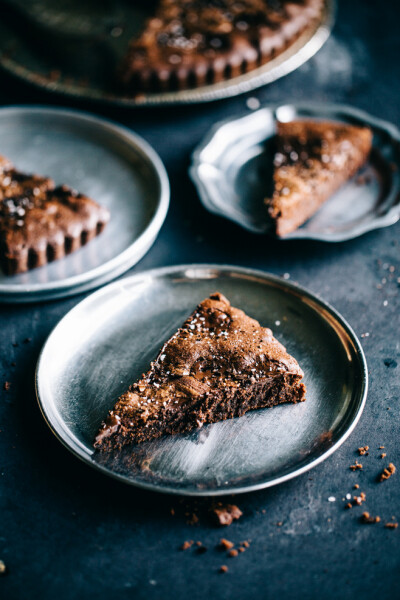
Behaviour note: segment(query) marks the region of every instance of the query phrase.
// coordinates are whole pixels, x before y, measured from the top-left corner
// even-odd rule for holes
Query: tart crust
[[[298,39],[301,34],[319,20],[324,6],[324,0],[159,0],[154,16],[147,21],[141,33],[131,41],[128,51],[119,69],[119,79],[125,89],[131,92],[155,92],[187,89],[220,82],[248,72],[270,61]]]

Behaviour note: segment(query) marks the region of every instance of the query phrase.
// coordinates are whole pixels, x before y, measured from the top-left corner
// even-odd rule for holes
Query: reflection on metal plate
[[[248,269],[210,265],[191,265],[165,268],[139,274],[114,283],[91,295],[68,313],[54,329],[44,346],[37,368],[37,396],[45,419],[56,436],[79,458],[106,474],[143,488],[188,495],[214,495],[244,492],[270,486],[296,476],[313,467],[335,451],[353,429],[361,414],[367,393],[367,368],[361,347],[353,332],[341,316],[321,300],[300,287],[265,273]],[[165,341],[182,323],[199,301],[217,290],[226,295],[232,303],[273,330],[274,334],[298,360],[305,373],[307,401],[297,405],[285,405],[248,413],[244,417],[211,425],[187,435],[167,437],[153,442],[125,448],[120,454],[104,455],[93,452],[92,442],[100,423],[117,398],[147,367]]]

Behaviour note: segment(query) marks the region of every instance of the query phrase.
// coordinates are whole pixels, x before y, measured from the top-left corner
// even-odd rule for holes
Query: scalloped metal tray
[[[263,199],[270,194],[272,184],[273,140],[277,120],[286,121],[304,118],[333,120],[369,126],[373,132],[373,148],[368,161],[362,172],[350,180],[322,206],[320,210],[302,226],[282,239],[313,239],[331,242],[338,242],[357,237],[371,230],[392,225],[400,219],[400,132],[394,125],[371,116],[365,112],[348,106],[307,103],[267,106],[243,117],[229,119],[215,125],[193,153],[190,174],[204,206],[213,213],[231,220],[254,233],[270,233]]]

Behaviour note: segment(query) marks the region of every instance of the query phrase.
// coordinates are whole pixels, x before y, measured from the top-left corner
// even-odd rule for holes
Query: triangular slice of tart
[[[109,220],[109,211],[90,198],[65,185],[56,187],[52,179],[38,175],[22,173],[14,168],[10,161],[0,155],[0,265],[5,274],[10,275],[22,273],[61,258],[81,247],[101,232]]]
[[[313,215],[329,197],[360,169],[366,161],[370,152],[372,143],[372,133],[369,128],[340,123],[303,120],[277,124],[276,146],[277,150],[274,161],[274,190],[272,198],[265,199],[270,219],[278,236],[284,236],[296,229]]]
[[[164,345],[149,370],[120,397],[101,426],[95,441],[95,447],[104,450],[119,448],[128,443],[138,443],[157,438],[164,435],[188,432],[205,424],[242,416],[248,411],[272,406],[287,402],[295,403],[305,400],[305,387],[302,381],[303,373],[297,362],[273,336],[271,330],[262,326],[239,309],[232,307],[227,299],[220,293],[215,293],[200,303],[183,325]]]

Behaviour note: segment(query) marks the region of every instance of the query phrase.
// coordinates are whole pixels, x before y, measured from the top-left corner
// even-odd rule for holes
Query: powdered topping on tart
[[[16,170],[6,158],[0,156],[0,262],[5,274],[20,273],[60,258],[78,249],[102,231],[109,219],[109,211],[99,205],[93,200],[64,185],[56,187],[50,178],[22,173]]]
[[[118,448],[127,443],[133,442],[137,443],[156,438],[162,435],[186,432],[206,424],[243,415],[249,410],[271,406],[284,402],[299,402],[305,400],[305,387],[301,380],[304,374],[296,361],[273,336],[270,329],[261,327],[259,323],[231,305],[222,294],[215,293],[201,303],[178,331],[166,342],[148,371],[121,396],[102,425],[96,438],[95,446],[101,449]]]
[[[320,16],[323,8],[323,0],[159,0],[154,17],[149,19],[140,35],[132,40],[127,54],[120,68],[120,78],[125,87],[132,91],[158,91],[189,88],[222,81],[249,71],[271,60],[296,40],[303,31],[314,24]]]
[[[274,163],[274,191],[272,197],[265,200],[270,218],[278,235],[283,236],[293,231],[311,217],[326,200],[364,165],[370,152],[372,143],[372,133],[369,128],[340,123],[302,120],[277,124],[276,144],[277,148]]]

